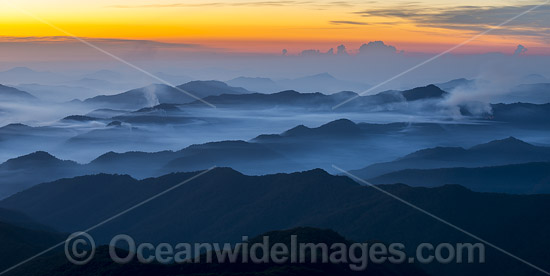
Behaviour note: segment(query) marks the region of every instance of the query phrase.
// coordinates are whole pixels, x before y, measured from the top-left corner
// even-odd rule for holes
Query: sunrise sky
[[[0,42],[23,43],[30,41],[45,43],[62,43],[67,34],[41,22],[39,18],[77,36],[92,39],[116,39],[151,40],[165,43],[190,44],[213,51],[259,53],[280,53],[282,49],[288,49],[290,55],[306,49],[317,49],[324,51],[344,43],[351,52],[358,48],[362,43],[379,40],[408,52],[424,52],[431,53],[444,50],[543,2],[539,1],[461,1],[459,7],[451,0],[389,1],[356,1],[352,0],[334,1],[240,1],[218,0],[210,1],[144,0],[129,1],[113,0],[57,0],[53,1],[31,0],[0,0]],[[455,52],[462,53],[481,53],[497,51],[509,51],[520,43],[530,49],[528,54],[550,54],[550,8],[545,5],[499,29],[470,43]]]

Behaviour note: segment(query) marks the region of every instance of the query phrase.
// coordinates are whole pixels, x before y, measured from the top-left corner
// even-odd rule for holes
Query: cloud
[[[365,22],[353,21],[328,21],[332,24],[337,25],[367,25],[369,24]]]
[[[347,51],[346,46],[342,44],[343,45],[339,45],[337,48],[337,54],[340,55],[348,55]]]
[[[520,44],[519,44],[516,49],[514,53],[514,56],[518,56],[525,53],[528,49],[522,45]]]
[[[393,46],[384,44],[384,42],[382,41],[373,41],[375,42],[370,42],[367,44],[363,44],[359,49],[359,54],[393,54],[397,52],[397,49]]]
[[[528,10],[537,7],[533,5],[501,6],[488,6],[484,7],[474,6],[461,6],[441,8],[426,8],[425,6],[413,3],[405,6],[399,6],[377,9],[364,10],[355,13],[365,17],[381,17],[392,18],[410,21],[421,27],[468,30],[474,32],[479,32],[497,26],[510,19]],[[524,15],[509,22],[504,26],[492,32],[492,34],[503,34],[518,35],[537,36],[541,37],[546,36],[550,33],[550,20],[547,19],[550,12],[550,6],[545,5],[537,8]]]

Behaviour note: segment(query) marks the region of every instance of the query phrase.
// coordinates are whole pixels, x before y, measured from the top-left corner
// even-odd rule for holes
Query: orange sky
[[[1,36],[7,37],[50,36],[67,36],[65,32],[56,29],[41,21],[45,21],[78,37],[140,39],[179,43],[195,43],[226,51],[262,53],[280,53],[284,47],[294,54],[305,49],[317,49],[324,51],[343,43],[352,51],[365,42],[380,40],[409,52],[438,52],[467,39],[480,31],[466,28],[427,26],[405,16],[363,16],[357,12],[392,8],[396,11],[402,10],[417,9],[423,5],[427,10],[440,9],[452,10],[452,1],[418,1],[413,4],[405,2],[387,2],[343,1],[339,2],[329,1],[236,1],[222,0],[213,2],[201,1],[159,1],[139,0],[133,1],[109,0],[53,1],[21,0],[13,2],[16,7],[0,4],[0,14]],[[512,51],[519,42],[529,47],[531,53],[548,53],[548,43],[539,37],[517,33],[511,34],[494,34],[481,37],[456,52],[469,52]],[[462,3],[484,7],[514,3],[499,1],[467,1]],[[480,25],[481,29],[491,25]]]

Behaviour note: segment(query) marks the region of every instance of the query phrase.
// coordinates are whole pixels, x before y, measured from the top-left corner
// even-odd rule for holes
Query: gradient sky
[[[118,0],[82,0],[78,1],[60,0],[53,1],[31,0],[18,0],[9,5],[9,1],[0,2],[0,43],[7,41],[11,43],[39,40],[43,42],[63,43],[60,38],[44,38],[68,35],[38,20],[33,15],[77,36],[95,39],[116,39],[151,40],[166,43],[197,44],[206,49],[217,51],[256,53],[280,53],[284,47],[292,54],[308,49],[318,49],[324,51],[344,43],[350,51],[357,50],[362,43],[380,40],[407,52],[438,52],[463,41],[484,30],[518,14],[542,2],[532,1],[461,1],[459,7],[451,0],[434,1],[422,0],[413,2],[399,1],[253,1],[205,0],[201,1],[151,0],[124,1]],[[520,43],[529,49],[528,54],[550,54],[550,7],[544,6],[490,34],[470,43],[455,52],[462,53],[480,53],[496,51],[510,52]]]

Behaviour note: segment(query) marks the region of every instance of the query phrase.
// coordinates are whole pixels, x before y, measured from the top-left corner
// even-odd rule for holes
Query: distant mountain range
[[[257,77],[253,78],[249,77],[240,77],[227,81],[228,84],[234,86],[243,87],[251,91],[254,91],[262,93],[272,93],[287,90],[295,90],[307,93],[313,93],[317,92],[329,94],[345,91],[353,91],[359,93],[368,89],[370,86],[366,84],[357,82],[340,80],[327,73],[318,74],[294,79],[285,79],[275,80],[268,78],[261,78]]]
[[[299,173],[259,176],[246,176],[230,169],[218,168],[123,216],[91,232],[99,244],[108,240],[116,233],[128,234],[138,241],[175,243],[185,236],[185,241],[238,242],[243,235],[254,236],[273,229],[286,229],[303,226],[332,229],[352,240],[361,241],[373,240],[405,243],[408,252],[414,253],[414,247],[423,242],[438,244],[444,241],[451,244],[477,241],[371,187],[359,185],[347,177],[331,175],[319,169]],[[545,238],[550,229],[550,220],[542,210],[550,208],[550,195],[508,195],[473,192],[459,186],[446,186],[435,188],[413,188],[403,185],[385,185],[378,187],[407,201],[514,253],[545,269],[549,269],[544,252],[550,245],[550,241]],[[39,185],[1,201],[0,206],[22,212],[39,222],[64,232],[85,229],[149,197],[191,177],[197,173],[179,173],[139,181],[127,176],[117,175],[94,175],[61,180]],[[429,273],[440,275],[486,275],[488,271],[502,275],[535,274],[535,270],[487,246],[486,263],[482,265],[454,264],[420,266]],[[510,240],[509,236],[522,237]]]
[[[479,192],[497,192],[519,194],[550,194],[550,162],[541,162],[539,163],[529,163],[487,167],[473,168],[466,168],[462,167],[456,168],[424,169],[409,169],[388,173],[369,180],[370,183],[377,184],[402,183],[413,186],[434,187],[444,184],[457,184]]]
[[[441,99],[448,94],[434,85],[427,85],[429,86],[415,88],[410,90],[400,91],[386,91],[375,95],[367,96],[358,96],[356,92],[345,91],[332,94],[314,93],[301,93],[294,90],[290,90],[269,94],[254,93],[248,94],[242,94],[211,96],[204,98],[207,102],[223,107],[237,107],[250,109],[261,108],[274,108],[279,107],[302,108],[320,110],[332,110],[333,107],[349,99],[356,98],[341,109],[352,109],[366,111],[375,108],[380,108],[380,105],[401,102],[410,102],[420,100]],[[191,104],[197,105],[201,103],[196,101]]]
[[[392,172],[408,169],[432,169],[441,168],[464,167],[472,168],[477,167],[527,163],[528,162],[550,161],[550,148],[535,146],[512,137],[506,139],[493,141],[466,149],[459,147],[439,147],[421,150],[410,154],[390,162],[380,163],[371,165],[359,170],[352,171],[350,172],[364,179],[371,179]]]

